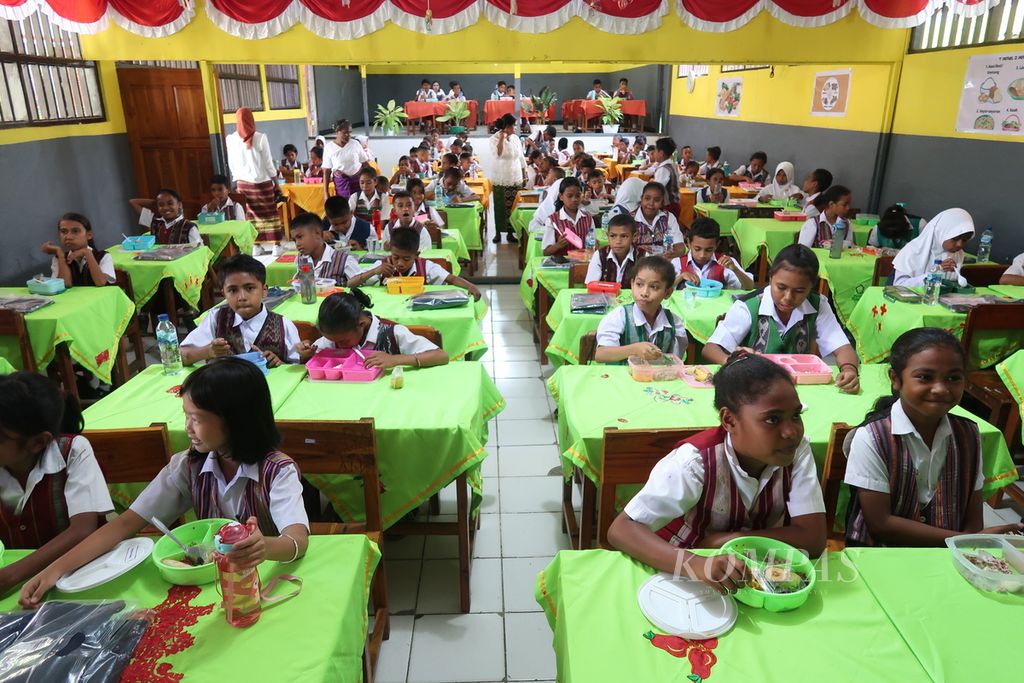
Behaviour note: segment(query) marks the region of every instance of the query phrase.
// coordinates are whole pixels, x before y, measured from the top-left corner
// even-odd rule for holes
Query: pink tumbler
[[[247,627],[253,624],[259,619],[261,611],[261,588],[260,579],[256,568],[240,569],[228,559],[227,554],[233,549],[234,545],[249,537],[255,530],[255,526],[232,522],[221,527],[214,539],[215,559],[218,569],[221,592],[226,619],[230,625],[241,628]]]

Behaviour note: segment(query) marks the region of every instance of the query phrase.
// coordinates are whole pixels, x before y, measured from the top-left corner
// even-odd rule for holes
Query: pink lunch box
[[[362,359],[350,349],[321,349],[305,365],[312,381],[370,382],[378,378],[382,373],[381,368],[366,368]]]
[[[832,369],[817,356],[810,354],[764,354],[765,357],[787,369],[791,374],[797,384],[826,384],[832,382]]]

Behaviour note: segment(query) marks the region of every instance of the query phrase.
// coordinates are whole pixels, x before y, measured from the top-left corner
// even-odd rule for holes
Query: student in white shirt
[[[815,205],[817,199],[820,194],[832,186],[833,180],[833,174],[826,169],[818,168],[813,171],[806,176],[802,186],[802,192],[791,196],[802,200],[802,205],[805,213],[809,218],[817,215],[818,211]]]
[[[795,173],[793,164],[787,161],[781,161],[776,167],[772,182],[766,184],[758,195],[758,200],[762,202],[773,200],[785,201],[789,199],[799,199],[803,197],[798,186],[794,183]]]
[[[431,224],[438,228],[444,228],[445,222],[438,211],[432,206],[426,202],[425,195],[425,189],[423,181],[418,179],[411,179],[407,184],[407,192],[412,199],[413,205],[412,214],[417,220],[426,224]],[[392,197],[392,201],[393,207],[396,213],[400,213],[397,206],[393,205],[400,193],[395,193]]]
[[[423,79],[419,88],[416,92],[413,99],[419,102],[427,102],[436,100],[436,94],[431,87],[430,81],[426,79]]]
[[[1012,263],[1000,277],[999,284],[1003,285],[1020,286],[1024,286],[1024,252],[1013,259]]]
[[[722,149],[718,146],[711,146],[706,149],[706,153],[705,162],[699,167],[699,175],[706,175],[709,170],[722,167],[725,164],[721,160]],[[683,166],[691,160],[684,155],[684,159],[682,163]]]
[[[918,236],[903,247],[893,260],[894,276],[894,284],[898,286],[923,286],[925,278],[933,267],[935,261],[939,261],[944,278],[956,280],[960,286],[966,286],[967,282],[960,272],[964,257],[963,247],[973,238],[975,232],[973,219],[968,212],[959,208],[953,208],[941,212],[925,225]]]
[[[684,238],[675,215],[662,210],[665,194],[663,186],[654,180],[644,186],[639,208],[634,215],[637,225],[637,237],[634,244],[640,249],[654,253],[664,252],[664,240],[666,233],[672,236],[673,244],[670,256],[680,254],[685,250]]]
[[[585,99],[590,100],[597,100],[603,97],[610,97],[608,93],[603,88],[601,79],[594,79],[592,89],[587,94]]]
[[[743,289],[753,289],[755,285],[752,277],[740,268],[734,259],[725,253],[717,253],[721,237],[719,224],[713,218],[699,217],[694,222],[687,234],[687,253],[671,260],[676,273],[675,288],[683,288],[688,281],[698,286],[703,278],[723,283],[724,289],[730,290]]]
[[[203,210],[208,213],[222,212],[225,221],[234,220],[238,221],[245,220],[245,212],[242,206],[230,198],[230,183],[226,175],[216,174],[211,177],[210,190],[212,197],[211,201],[204,206]]]
[[[798,236],[798,243],[811,248],[822,248],[825,242],[832,242],[835,232],[841,224],[845,224],[846,228],[844,239],[844,245],[848,248],[853,246],[854,242],[852,225],[847,216],[850,206],[852,192],[843,185],[834,185],[820,195],[816,201],[816,207],[820,213],[816,216],[810,217],[804,223]]]
[[[607,228],[608,245],[600,248],[594,254],[589,264],[585,279],[587,284],[594,281],[617,282],[625,289],[631,288],[633,269],[639,257],[632,246],[636,230],[635,220],[627,214],[617,214],[608,221]]]
[[[548,256],[564,256],[571,249],[584,249],[588,235],[594,228],[593,217],[581,208],[582,196],[582,186],[576,178],[563,178],[558,185],[558,195],[554,205],[555,211],[548,216],[544,224],[544,233],[542,239],[543,255]]]
[[[138,198],[129,199],[129,204],[140,218],[140,225],[144,225],[156,238],[156,244],[161,245],[186,244],[202,244],[202,237],[197,226],[185,218],[181,199],[177,191],[169,188],[161,188],[153,200]],[[156,208],[154,213],[150,208],[155,202]],[[148,218],[149,224],[144,222]]]
[[[729,195],[724,185],[725,177],[724,171],[720,168],[716,167],[708,170],[706,177],[707,185],[699,190],[698,189],[696,200],[699,203],[710,203],[717,204],[728,203],[729,199]]]
[[[391,234],[396,230],[402,228],[414,230],[418,236],[419,251],[425,251],[434,247],[427,227],[428,223],[436,224],[429,220],[420,221],[416,217],[411,194],[407,192],[397,192],[393,197],[394,203],[395,219],[387,224],[382,231],[382,237],[386,249],[390,247]]]
[[[529,232],[533,233],[544,229],[550,215],[556,212],[555,203],[558,197],[558,190],[560,182],[565,176],[565,170],[561,168],[555,167],[549,173],[549,178],[554,181],[545,188],[538,205],[537,209],[534,213],[529,225]]]
[[[63,279],[66,287],[81,286],[104,286],[115,282],[116,276],[112,257],[104,251],[96,249],[90,220],[82,214],[70,212],[64,214],[58,222],[58,233],[60,244],[49,241],[43,244],[41,250],[53,257],[51,263],[51,277]]]
[[[327,143],[324,149],[323,167],[325,198],[329,196],[329,183],[334,183],[336,195],[346,199],[358,190],[358,175],[362,167],[370,162],[370,158],[362,144],[352,137],[352,127],[348,120],[342,119],[335,123],[336,136],[334,141]]]
[[[191,444],[189,449],[176,454],[123,515],[106,524],[24,584],[19,602],[26,607],[35,607],[60,578],[115,547],[119,542],[137,535],[154,516],[168,525],[192,508],[198,519],[229,518],[256,527],[249,537],[235,544],[227,559],[239,569],[253,569],[266,560],[289,563],[305,554],[309,525],[302,498],[302,488],[296,463],[276,449],[280,439],[275,425],[269,389],[263,373],[253,364],[238,358],[223,358],[192,371],[181,385],[186,428]]]
[[[447,100],[461,100],[465,101],[467,99],[465,94],[462,90],[461,84],[455,80],[450,83],[450,89],[447,95]]]

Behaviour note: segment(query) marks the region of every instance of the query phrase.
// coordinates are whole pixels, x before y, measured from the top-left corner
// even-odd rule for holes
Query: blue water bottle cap
[[[169,319],[169,315],[167,314],[158,314],[158,321],[168,321]]]

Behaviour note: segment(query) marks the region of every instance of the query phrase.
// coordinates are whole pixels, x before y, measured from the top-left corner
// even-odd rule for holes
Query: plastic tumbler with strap
[[[221,527],[214,539],[215,555],[225,616],[230,625],[241,628],[247,627],[253,624],[259,619],[261,611],[261,588],[259,575],[256,568],[240,569],[228,559],[227,553],[231,552],[234,546],[250,536],[255,530],[255,526],[232,522]]]

